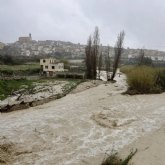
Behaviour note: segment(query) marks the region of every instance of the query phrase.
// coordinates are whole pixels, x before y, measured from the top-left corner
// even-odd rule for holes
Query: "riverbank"
[[[127,88],[125,75],[116,76],[116,83],[110,83],[104,84],[76,93],[71,93],[60,99],[41,105],[34,107],[30,107],[28,110],[16,111],[9,113],[1,113],[0,118],[0,141],[4,144],[12,144],[14,151],[10,154],[12,161],[6,163],[16,165],[19,164],[33,164],[38,165],[42,164],[69,165],[100,165],[106,153],[112,151],[113,148],[118,151],[132,143],[141,137],[143,137],[150,133],[155,131],[164,125],[165,113],[165,93],[154,95],[139,95],[131,96],[122,94]]]
[[[10,93],[12,94],[5,99],[0,101],[0,112],[9,112],[17,110],[25,109],[46,103],[52,100],[58,99],[66,95],[67,94],[78,85],[82,81],[78,80],[58,80],[48,79],[34,80],[36,81],[30,80],[21,80],[5,80],[2,84],[1,89],[3,93],[4,90],[4,97],[5,97]]]
[[[25,109],[36,106],[44,104],[57,99],[61,98],[65,96],[69,93],[77,93],[97,86],[104,83],[103,81],[97,80],[89,80],[85,82],[81,80],[59,80],[47,79],[33,81],[25,80],[13,80],[9,81],[9,85],[7,86],[14,86],[13,89],[20,89],[15,91],[13,91],[11,96],[7,97],[4,101],[0,101],[0,112],[10,112],[12,111]],[[15,83],[17,85],[12,85]],[[21,85],[24,83],[26,85]],[[21,81],[20,83],[18,82]]]
[[[165,137],[165,125],[162,125],[159,129],[148,134],[144,136],[139,138],[131,144],[127,146],[124,147],[120,153],[123,156],[121,157],[127,156],[126,154],[130,152],[131,149],[133,149],[137,148],[138,150],[138,151],[134,156],[130,162],[131,163],[132,163],[135,165],[164,165],[165,163],[165,156],[164,158],[165,150],[165,141],[164,143]]]

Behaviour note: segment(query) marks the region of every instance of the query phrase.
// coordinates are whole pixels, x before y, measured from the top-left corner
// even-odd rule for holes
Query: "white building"
[[[30,43],[32,41],[32,37],[30,32],[29,35],[30,36],[23,37],[19,37],[18,41],[21,43]]]
[[[4,43],[0,42],[0,49],[3,49],[5,45]]]
[[[31,53],[30,50],[26,50],[26,56],[30,56]]]
[[[56,72],[61,72],[65,71],[64,68],[64,63],[62,63],[53,58],[48,58],[50,59],[40,59],[40,64],[42,71],[48,75],[48,76],[52,76],[56,74]]]

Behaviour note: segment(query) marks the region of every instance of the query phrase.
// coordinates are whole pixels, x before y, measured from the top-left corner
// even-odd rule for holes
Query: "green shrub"
[[[9,76],[13,75],[14,71],[10,70],[3,70],[1,71],[0,69],[0,74],[6,75]]]
[[[161,71],[160,69],[157,73],[157,77],[156,84],[161,87],[162,90],[165,91],[165,71],[163,68]]]
[[[133,66],[129,65],[127,66],[123,66],[120,70],[127,75],[127,82],[129,87],[126,93],[129,94],[139,94],[156,93],[160,93],[165,91],[165,69],[163,68],[157,68],[146,66]]]
[[[130,90],[134,90],[138,92],[139,93],[148,93],[152,92],[157,89],[156,86],[156,71],[155,69],[150,67],[143,66],[141,67],[135,67],[131,72],[127,74],[128,78],[127,80],[128,82],[129,88]]]

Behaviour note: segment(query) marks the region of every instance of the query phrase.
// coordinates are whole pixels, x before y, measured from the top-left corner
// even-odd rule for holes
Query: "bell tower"
[[[30,40],[32,40],[32,36],[30,32],[29,35]]]

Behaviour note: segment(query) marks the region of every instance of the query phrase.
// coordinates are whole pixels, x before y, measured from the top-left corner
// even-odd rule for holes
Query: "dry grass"
[[[135,66],[133,65],[124,65],[126,66],[122,66],[120,69],[121,72],[126,74],[130,72],[131,70],[135,68]]]
[[[128,78],[127,80],[130,90],[135,90],[141,93],[150,93],[155,90],[156,78],[156,70],[152,68],[143,66],[144,67],[137,67],[131,71],[131,72],[127,74]]]
[[[161,76],[164,70],[162,69],[145,66],[133,66],[135,67],[130,66],[128,67],[124,67],[120,70],[127,75],[127,82],[129,87],[127,92],[125,93],[132,94],[140,94],[155,93],[159,93],[163,92],[163,88],[165,88],[160,84],[163,84],[165,78],[162,76]]]
[[[136,153],[137,152],[137,148],[135,151],[131,151],[129,155],[124,159],[121,159],[118,154],[117,152],[115,153],[111,153],[113,154],[108,155],[108,157],[104,159],[101,165],[128,165],[129,162]]]
[[[12,159],[13,155],[13,149],[14,145],[11,143],[2,143],[4,144],[0,144],[0,164],[5,164],[9,163]]]

